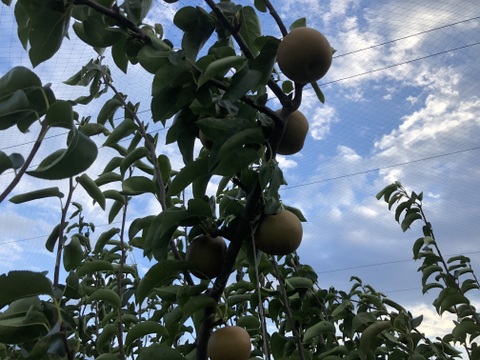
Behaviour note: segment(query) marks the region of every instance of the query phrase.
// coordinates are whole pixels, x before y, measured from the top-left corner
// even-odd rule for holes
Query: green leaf
[[[150,268],[142,279],[141,279],[135,294],[136,302],[138,304],[142,304],[145,299],[155,287],[160,285],[167,281],[178,278],[180,272],[189,269],[188,263],[184,261],[174,260],[161,260]]]
[[[244,328],[248,331],[258,331],[261,327],[259,318],[256,316],[246,315],[248,316],[243,316],[238,319],[236,325]]]
[[[168,336],[168,332],[166,328],[154,321],[145,321],[135,325],[128,330],[125,342],[125,345],[127,349],[133,344],[135,340],[139,339],[143,339],[146,335],[151,334],[155,334],[158,336]]]
[[[198,225],[202,219],[212,217],[210,208],[206,202],[201,199],[191,199],[188,204],[188,209],[180,208],[170,208],[160,213],[151,223],[146,234],[144,244],[144,253],[148,256],[152,255],[158,260],[163,260],[167,258],[169,247],[169,243],[176,230],[179,226],[191,226]]]
[[[33,104],[31,104],[24,90],[16,90],[7,98],[0,102],[0,130],[4,130],[16,125],[20,128],[20,123],[23,121],[30,123],[39,117]]]
[[[127,41],[127,37],[123,34],[121,34],[121,37],[111,48],[112,57],[114,62],[120,70],[122,70],[126,75],[128,67],[129,61],[129,60],[128,56],[125,51],[125,46]]]
[[[100,111],[97,117],[97,123],[102,124],[100,125],[105,125],[107,121],[108,121],[113,124],[113,118],[116,112],[122,105],[122,103],[120,99],[115,95],[112,99],[107,100],[100,110]]]
[[[480,333],[480,326],[473,321],[472,319],[468,318],[464,318],[461,322],[456,325],[452,332],[452,334],[455,340],[460,341],[461,343],[465,342],[467,334],[476,335],[478,336]]]
[[[34,88],[40,88],[42,85],[40,78],[31,70],[25,67],[21,66],[16,66],[3,75],[0,79],[0,99],[2,102],[5,97],[9,96],[18,90],[24,90]]]
[[[155,344],[142,349],[142,350],[136,360],[147,360],[158,359],[179,360],[186,360],[186,358],[181,354],[179,350],[174,349],[169,346],[161,344]]]
[[[67,143],[67,149],[57,150],[42,161],[36,170],[26,172],[31,176],[49,180],[55,180],[67,178],[74,176],[88,169],[93,163],[97,157],[98,151],[96,144],[89,138],[74,128],[69,133]]]
[[[311,289],[313,286],[313,281],[310,279],[298,276],[294,276],[286,279],[286,283],[292,287],[296,289]]]
[[[102,191],[94,181],[86,174],[82,174],[81,176],[76,178],[77,182],[83,187],[93,200],[97,202],[103,210],[105,210],[106,202],[106,201],[105,197]]]
[[[209,307],[214,308],[217,306],[217,301],[208,295],[202,294],[197,296],[192,297],[181,307],[183,312],[183,316],[181,322],[184,322],[195,313],[199,311]]]
[[[409,213],[411,214],[407,214],[401,224],[401,227],[404,232],[409,229],[412,223],[416,220],[421,220],[422,218],[422,216],[418,213]]]
[[[282,82],[282,89],[284,92],[284,93],[288,94],[294,91],[294,87],[293,82],[289,80],[286,80]]]
[[[164,66],[166,66],[169,61],[169,56],[172,52],[172,49],[168,48],[162,49],[158,49],[152,45],[144,45],[138,54],[137,58],[141,66],[150,73],[155,74],[158,70]]]
[[[30,201],[35,200],[41,199],[49,197],[54,197],[63,198],[64,194],[60,191],[58,187],[50,187],[52,188],[47,188],[34,191],[13,196],[9,201],[13,203],[18,204]]]
[[[298,19],[291,24],[290,27],[290,31],[294,30],[294,29],[302,27],[306,27],[307,25],[306,20],[307,19],[303,17],[303,18]]]
[[[107,325],[103,327],[103,331],[98,336],[96,340],[96,348],[97,348],[99,352],[107,351],[110,347],[109,345],[112,340],[112,339],[118,332],[118,325],[116,324],[107,324]],[[107,360],[111,360],[108,357]],[[118,356],[117,359],[118,360]]]
[[[243,148],[235,152],[226,154],[219,163],[215,165],[213,170],[214,174],[226,176],[233,176],[238,172],[243,170],[249,165],[258,160],[259,156],[258,152],[251,148]]]
[[[233,75],[232,80],[230,86],[223,96],[223,100],[235,100],[239,99],[245,95],[249,91],[257,87],[264,74],[258,70],[252,69],[248,66],[244,66],[244,67]]]
[[[42,273],[27,271],[12,271],[7,274],[0,275],[0,295],[0,309],[16,300],[37,295],[49,295],[53,297],[52,285],[48,278]]]
[[[79,127],[78,130],[84,134],[89,137],[91,137],[95,135],[104,134],[102,135],[108,136],[111,132],[101,124],[95,123],[86,123]]]
[[[0,343],[17,344],[33,341],[47,334],[50,329],[48,320],[43,313],[37,310],[33,309],[24,316],[22,316],[0,320]]]
[[[24,159],[22,155],[18,153],[13,153],[7,156],[4,152],[0,151],[0,174],[2,174],[5,170],[10,169],[14,169],[16,170],[22,167],[24,163]]]
[[[360,340],[360,348],[367,353],[371,350],[374,350],[375,345],[377,337],[381,332],[391,328],[390,321],[376,321],[368,326],[362,333]]]
[[[316,82],[312,82],[314,83],[311,83],[312,87],[313,88],[316,95],[319,101],[323,104],[325,103],[325,97],[319,86]]]
[[[34,15],[31,19],[31,30],[29,38],[30,44],[29,56],[32,64],[35,68],[39,64],[51,58],[59,49],[64,38],[68,33],[69,23],[70,17],[68,13],[49,10],[44,10]]]
[[[97,289],[94,293],[89,296],[88,297],[85,301],[86,304],[90,304],[95,301],[100,301],[107,302],[114,306],[114,307],[119,308],[121,307],[121,301],[119,295],[114,291],[110,289]]]
[[[245,41],[245,42],[252,51],[254,56],[258,56],[258,51],[255,46],[255,40],[260,37],[262,33],[260,21],[255,10],[250,6],[243,6],[240,12],[240,23],[241,25],[240,30],[240,34]]]
[[[173,179],[171,185],[169,186],[168,193],[169,196],[173,196],[177,195],[193,182],[197,178],[208,174],[208,168],[209,158],[198,158],[198,159],[188,164],[183,168],[179,172]]]
[[[254,0],[254,5],[257,10],[261,12],[267,12],[267,8],[264,0]]]
[[[115,128],[108,137],[104,144],[102,145],[107,146],[111,146],[115,144],[120,140],[134,133],[138,128],[134,121],[128,118],[126,118],[118,125]]]
[[[124,200],[123,197],[121,201],[116,200],[112,205],[109,212],[108,217],[108,223],[111,224],[120,211],[124,206]]]
[[[132,176],[122,182],[122,189],[124,194],[129,195],[137,195],[145,193],[155,193],[155,186],[152,180],[146,177],[142,176]]]
[[[145,147],[142,146],[135,149],[128,154],[122,161],[120,165],[120,169],[122,176],[124,175],[130,166],[134,165],[135,162],[145,157],[149,154],[149,150]]]
[[[194,61],[196,58],[198,53],[208,40],[212,34],[215,28],[208,13],[200,7],[195,8],[191,7],[185,7],[177,11],[174,20],[175,25],[185,32],[182,41],[182,48],[185,52],[186,57]]]
[[[229,70],[233,68],[238,69],[246,63],[247,59],[243,57],[239,56],[230,56],[213,61],[210,63],[200,76],[198,80],[198,88],[204,84],[211,79],[217,77],[224,77]]]
[[[122,181],[122,179],[121,175],[113,172],[108,172],[101,174],[95,181],[98,187],[112,182]],[[105,195],[108,190],[107,189],[104,193]]]
[[[108,28],[102,20],[102,19],[96,16],[92,15],[87,18],[81,22],[76,22],[73,24],[73,28],[76,34],[81,40],[90,45],[94,47],[100,48],[104,48],[109,47],[122,40],[122,33],[117,29]]]
[[[111,263],[105,260],[94,260],[86,262],[79,268],[78,268],[76,272],[79,277],[97,272],[109,271],[113,271],[113,267]]]
[[[434,265],[430,265],[422,269],[422,285],[424,285],[427,283],[428,279],[433,273],[438,272],[442,273],[443,271],[442,267],[436,264],[432,264]]]
[[[186,6],[178,10],[175,14],[173,19],[173,23],[180,29],[185,32],[190,31],[194,31],[197,26],[197,11],[194,7],[190,6]]]
[[[63,259],[65,270],[68,271],[75,270],[81,263],[84,258],[84,251],[82,246],[78,237],[75,236],[71,238],[71,242],[64,247],[63,254]]]
[[[304,339],[302,339],[306,342],[316,337],[317,335],[322,334],[335,334],[336,330],[334,324],[328,321],[321,321],[307,329],[304,335]]]
[[[95,254],[99,254],[103,251],[105,246],[112,237],[116,235],[120,232],[120,228],[111,228],[100,235],[95,245],[93,253]]]
[[[198,129],[195,123],[197,116],[192,113],[189,109],[183,109],[175,115],[172,126],[170,128],[167,133],[166,144],[177,142],[180,151],[182,155],[183,161],[186,165],[193,161],[193,154],[194,146]]]
[[[53,252],[54,250],[55,245],[60,235],[60,230],[62,229],[61,225],[63,224],[59,224],[55,226],[48,238],[45,245],[48,251]],[[67,223],[64,225],[66,226],[69,224]]]
[[[74,114],[71,102],[65,101],[57,101],[51,105],[47,111],[46,115],[45,120],[49,126],[54,127],[58,127],[65,128],[71,130],[74,126]]]
[[[385,201],[387,204],[389,199],[391,194],[398,189],[398,185],[395,183],[388,185],[378,193],[376,195],[377,200],[380,200],[383,196]]]

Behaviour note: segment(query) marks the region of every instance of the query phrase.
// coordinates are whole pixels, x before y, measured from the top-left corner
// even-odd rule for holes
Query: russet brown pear
[[[301,222],[295,214],[287,210],[282,210],[275,214],[265,216],[261,221],[255,233],[255,244],[257,248],[270,255],[287,255],[295,251],[300,245],[303,235],[303,228]]]
[[[291,155],[296,153],[302,150],[306,137],[308,133],[309,125],[308,121],[303,113],[297,110],[295,111],[288,117],[283,136],[281,140],[277,149],[277,153],[283,155]],[[277,114],[281,114],[281,110],[277,110]]]
[[[328,41],[323,34],[314,29],[305,27],[295,29],[288,33],[280,43],[277,50],[277,61],[281,70],[287,77],[295,82],[303,84],[317,81],[325,75],[331,66],[332,60],[332,49]]]
[[[197,277],[201,279],[212,279],[218,276],[226,253],[226,243],[222,237],[213,237],[209,235],[200,235],[195,237],[188,247],[186,253],[186,260],[193,263],[196,268],[192,273]]]
[[[227,326],[215,331],[210,337],[207,346],[208,357],[212,360],[247,360],[250,358],[251,348],[251,340],[249,334],[244,328],[237,326]]]

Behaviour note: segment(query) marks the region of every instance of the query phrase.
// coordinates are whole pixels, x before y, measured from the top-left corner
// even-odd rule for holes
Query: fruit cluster
[[[332,61],[332,49],[326,38],[319,31],[309,28],[303,27],[292,30],[280,43],[277,52],[277,63],[283,74],[291,80],[300,85],[317,81],[325,75],[329,69]],[[298,217],[290,211],[284,209],[274,214],[266,215],[261,218],[254,235],[254,243],[257,249],[271,255],[286,255],[296,251],[302,241],[303,231],[302,225]],[[187,249],[186,260],[194,264],[195,268],[192,274],[202,279],[213,279],[220,273],[227,246],[222,237],[213,237],[209,235],[200,235],[193,240]],[[208,345],[209,357],[213,360],[247,360],[250,356],[250,338],[247,331],[237,326],[226,326],[214,332],[210,338]],[[300,111],[296,110],[291,113],[286,120],[285,128],[277,149],[277,153],[283,155],[292,155],[302,150],[309,128],[308,120]],[[214,143],[200,130],[199,135],[201,143],[206,149],[211,150]],[[277,110],[277,115],[281,115],[282,110]]]

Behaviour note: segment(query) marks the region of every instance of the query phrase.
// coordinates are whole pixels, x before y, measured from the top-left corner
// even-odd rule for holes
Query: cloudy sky
[[[300,17],[307,16],[307,24],[323,32],[337,51],[330,72],[319,82],[327,100],[323,106],[307,86],[301,109],[310,121],[310,132],[303,151],[293,156],[280,158],[288,184],[281,192],[284,203],[301,208],[309,221],[304,225],[305,235],[299,251],[302,261],[316,268],[322,286],[349,289],[350,276],[355,275],[416,312],[434,315],[429,306],[431,297],[422,297],[420,275],[415,270],[421,265],[412,260],[411,244],[422,234],[417,226],[404,235],[385,204],[375,199],[375,194],[389,183],[398,179],[410,190],[425,191],[424,206],[445,256],[461,253],[472,257],[474,268],[480,272],[480,192],[476,191],[480,174],[480,62],[480,8],[476,0],[430,0],[380,1],[354,0],[329,1],[317,0],[272,1],[287,26]],[[53,271],[53,256],[45,251],[44,241],[59,218],[57,200],[48,200],[21,206],[5,202],[0,205],[0,273],[23,268]],[[87,91],[60,84],[96,54],[77,40],[72,32],[71,40],[65,40],[61,51],[51,60],[35,69],[45,83],[51,82],[58,97],[72,99]],[[16,65],[30,66],[28,57],[18,41],[11,8],[0,5],[0,76]],[[143,119],[148,120],[151,75],[137,67],[130,67],[127,75],[114,71],[114,81],[119,90],[128,93],[132,102],[142,101]],[[175,10],[187,4],[199,5],[202,1],[183,1],[170,5],[157,1],[148,21],[163,23],[167,37],[177,45],[181,35],[169,26]],[[24,135],[15,130],[0,133],[0,150],[28,154],[36,134],[33,128],[30,134]],[[109,229],[98,206],[85,203],[86,217],[99,225],[97,233]],[[36,159],[40,159],[65,141],[65,135],[60,132],[46,139]],[[260,14],[264,34],[280,36],[267,14]],[[133,209],[130,218],[159,212],[159,206],[150,202],[147,207]],[[98,174],[109,160],[111,153],[102,150],[91,174]],[[21,193],[41,185],[25,176],[15,193]],[[82,115],[95,117],[100,103],[76,108]],[[180,158],[175,147],[162,147],[161,151],[179,162]],[[12,173],[0,175],[0,189],[12,180]],[[150,127],[163,137],[166,132],[159,123]],[[146,268],[149,264],[138,255],[131,259]],[[440,327],[432,318],[431,329]],[[270,104],[274,108],[279,104],[272,100]]]

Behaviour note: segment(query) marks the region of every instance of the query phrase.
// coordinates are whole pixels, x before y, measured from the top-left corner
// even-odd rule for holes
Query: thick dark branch
[[[205,0],[210,7],[217,18],[220,22],[232,35],[235,40],[239,46],[244,55],[249,59],[254,59],[254,56],[248,45],[235,27],[228,19],[221,10],[216,5],[213,0]],[[284,105],[290,100],[289,98],[278,85],[277,83],[270,79],[268,83],[269,87],[282,104]]]
[[[256,216],[261,196],[261,188],[258,182],[248,195],[246,205],[242,213],[239,218],[239,222],[232,238],[219,275],[217,277],[213,287],[208,293],[217,303],[226,286],[233,267],[243,242],[251,233],[251,228]],[[215,308],[210,307],[205,309],[204,314],[204,318],[197,339],[197,343],[196,356],[197,360],[207,360],[207,347],[209,338],[214,324]]]
[[[285,25],[281,19],[279,15],[276,10],[271,3],[270,0],[264,0],[264,2],[270,13],[274,19],[281,32],[284,37],[288,34],[288,31]]]
[[[102,14],[111,18],[117,21],[119,25],[131,30],[134,36],[150,44],[151,40],[148,35],[143,32],[139,27],[129,20],[119,12],[108,8],[101,5],[91,0],[69,0],[74,5],[84,5],[89,7],[97,11]]]

